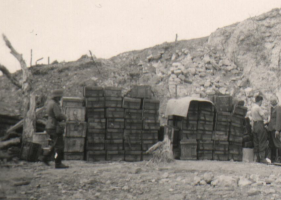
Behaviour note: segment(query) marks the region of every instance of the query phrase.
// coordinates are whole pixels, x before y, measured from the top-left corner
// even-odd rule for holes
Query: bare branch
[[[19,88],[20,88],[22,87],[20,83],[19,83],[17,79],[16,80],[5,66],[0,64],[0,71],[2,71],[2,72],[13,84]]]

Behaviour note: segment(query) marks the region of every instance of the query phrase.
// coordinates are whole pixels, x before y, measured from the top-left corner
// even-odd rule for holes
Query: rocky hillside
[[[164,114],[167,99],[193,95],[204,97],[213,94],[230,94],[239,99],[245,100],[247,106],[251,106],[254,95],[261,93],[265,95],[266,99],[264,106],[268,109],[268,100],[271,94],[275,94],[279,91],[281,66],[280,56],[281,52],[281,9],[275,9],[267,13],[217,30],[208,37],[170,43],[166,43],[142,50],[123,53],[109,59],[97,59],[93,61],[86,55],[82,56],[79,60],[71,62],[29,67],[34,76],[33,89],[44,101],[52,90],[58,88],[64,88],[67,96],[82,96],[82,86],[113,86],[122,87],[125,94],[132,85],[138,85],[147,84],[152,86],[155,97],[161,100],[160,114]],[[0,112],[21,112],[21,92],[8,81],[3,75],[0,79]],[[17,71],[14,76],[20,79],[22,71]]]

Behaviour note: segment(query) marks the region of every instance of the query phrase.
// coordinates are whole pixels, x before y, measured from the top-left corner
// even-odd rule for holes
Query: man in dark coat
[[[270,120],[268,125],[269,137],[269,143],[271,151],[271,156],[272,160],[278,161],[278,154],[281,155],[280,153],[281,145],[280,137],[281,125],[281,106],[278,105],[278,101],[276,97],[274,95],[270,100],[271,105],[270,116]],[[276,151],[278,151],[277,155],[276,156]]]
[[[50,156],[54,154],[55,152],[55,168],[67,168],[69,167],[63,164],[62,163],[63,153],[64,147],[64,143],[63,139],[64,127],[59,123],[61,122],[65,120],[66,120],[66,116],[61,112],[60,104],[59,103],[63,95],[63,90],[54,90],[52,93],[51,99],[48,103],[46,109],[46,113],[47,111],[48,118],[46,126],[46,131],[50,136],[52,144],[51,145],[51,149],[48,154],[44,156],[43,161],[46,165],[49,165],[48,161]]]

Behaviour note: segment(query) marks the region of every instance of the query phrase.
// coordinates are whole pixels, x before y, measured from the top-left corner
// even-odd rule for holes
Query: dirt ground
[[[54,162],[49,167],[40,162],[36,163],[20,162],[16,163],[10,162],[0,164],[0,199],[33,199],[44,200],[65,199],[69,200],[80,199],[78,200],[89,199],[122,200],[129,199],[169,199],[174,200],[197,199],[237,199],[241,200],[246,199],[281,199],[280,180],[281,168],[277,166],[254,163],[207,161],[180,161],[178,160],[172,163],[157,165],[146,161],[140,162],[104,162],[94,163],[83,161],[65,161],[64,163],[71,167],[68,169],[54,169]]]

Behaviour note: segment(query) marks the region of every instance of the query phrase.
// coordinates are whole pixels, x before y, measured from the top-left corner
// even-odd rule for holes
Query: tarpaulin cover
[[[189,106],[191,101],[208,102],[212,104],[213,104],[213,102],[209,100],[201,98],[195,97],[183,97],[185,98],[175,99],[171,99],[168,101],[165,113],[166,118],[167,117],[170,115],[175,115],[185,117],[187,117]]]

